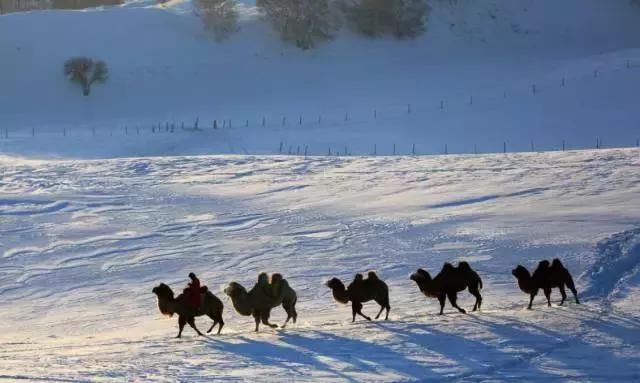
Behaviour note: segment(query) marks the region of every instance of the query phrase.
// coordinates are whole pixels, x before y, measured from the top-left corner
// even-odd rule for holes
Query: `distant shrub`
[[[330,0],[257,0],[256,4],[276,31],[280,34],[283,41],[292,43],[302,49],[309,49],[324,41],[332,39],[339,28],[339,18]]]
[[[344,0],[342,8],[349,26],[355,31],[370,37],[377,37],[383,35],[392,35],[399,39],[407,39],[414,38],[425,32],[427,22],[431,9],[425,0]]]
[[[194,11],[201,19],[206,29],[213,33],[215,39],[219,42],[223,41],[239,30],[238,21],[237,0],[196,0],[194,3],[195,6]]]
[[[93,59],[85,57],[75,57],[66,61],[64,65],[64,73],[70,81],[78,83],[82,87],[83,95],[87,97],[90,93],[91,87],[95,82],[103,82],[107,80],[109,75],[106,63],[102,61],[94,61]]]

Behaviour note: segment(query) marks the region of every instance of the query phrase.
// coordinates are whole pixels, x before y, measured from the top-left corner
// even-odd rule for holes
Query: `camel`
[[[284,328],[291,318],[295,324],[297,317],[297,313],[295,309],[297,298],[295,291],[291,288],[286,280],[279,274],[274,274],[270,284],[269,277],[266,273],[259,274],[257,282],[249,292],[240,284],[232,281],[224,291],[231,299],[234,307],[239,314],[245,316],[253,316],[255,321],[255,331],[258,332],[260,323],[268,326],[272,328],[277,328],[278,326],[269,322],[271,310],[276,307],[282,304],[287,314],[287,319],[283,326]]]
[[[577,305],[580,304],[574,282],[570,273],[563,265],[560,260],[556,258],[551,264],[546,260],[540,261],[532,276],[525,267],[518,265],[511,273],[517,278],[519,287],[524,292],[530,295],[530,301],[527,308],[531,311],[533,301],[539,290],[542,289],[547,299],[548,307],[552,306],[550,298],[552,288],[559,288],[562,298],[560,305],[563,305],[567,297],[565,290],[565,285],[573,294]]]
[[[432,279],[429,273],[423,269],[419,269],[409,277],[418,285],[421,292],[427,297],[434,298],[438,298],[440,305],[440,311],[439,315],[443,315],[443,311],[447,297],[452,306],[462,313],[466,313],[466,311],[457,305],[457,293],[463,291],[468,288],[469,292],[477,299],[472,310],[475,311],[481,308],[482,298],[480,291],[483,287],[481,278],[470,266],[467,262],[460,262],[457,268],[449,263],[445,263],[441,271],[436,277]]]
[[[375,319],[378,319],[386,308],[386,313],[385,320],[388,320],[390,310],[388,285],[380,279],[375,272],[370,271],[366,279],[360,273],[356,274],[354,280],[347,288],[339,279],[335,278],[329,280],[326,284],[332,291],[333,296],[336,301],[345,304],[352,303],[352,322],[354,322],[357,314],[369,321],[372,319],[362,313],[363,303],[374,300],[381,306],[380,310]]]
[[[198,329],[195,324],[195,317],[206,315],[211,318],[214,322],[207,332],[210,333],[217,324],[219,326],[217,334],[219,335],[224,325],[222,316],[223,310],[223,304],[221,300],[212,293],[205,287],[201,287],[201,302],[200,306],[197,310],[190,306],[187,298],[183,293],[174,299],[174,293],[168,285],[163,283],[153,288],[152,292],[157,296],[159,309],[162,314],[172,317],[174,314],[178,314],[179,324],[179,331],[177,338],[181,337],[184,327],[188,323],[200,336],[204,336]]]

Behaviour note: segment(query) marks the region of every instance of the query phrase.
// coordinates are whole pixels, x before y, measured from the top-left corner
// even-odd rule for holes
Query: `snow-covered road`
[[[433,381],[450,380],[479,381],[521,380],[640,381],[640,317],[637,307],[640,278],[640,152],[630,149],[576,152],[473,156],[395,157],[177,157],[74,161],[33,161],[0,156],[0,380],[69,381]],[[299,324],[286,330],[252,333],[251,319],[237,315],[221,288],[232,279],[249,286],[261,271],[282,272],[299,294]],[[160,316],[151,287],[163,281],[179,291],[192,270],[225,302],[223,335],[199,338],[188,328],[182,340],[175,340],[177,320]],[[484,311],[463,316],[447,307],[445,316],[437,316],[437,302],[425,299],[407,276],[420,266],[437,273],[445,261],[468,260],[484,279]],[[528,298],[518,290],[510,271],[519,263],[533,269],[538,260],[560,257],[574,275],[585,304],[547,307],[539,297],[533,311],[524,310]],[[391,286],[391,321],[350,324],[350,308],[335,303],[323,282],[334,276],[345,280],[373,268]],[[472,307],[472,297],[462,292],[462,307]],[[275,321],[285,320],[283,310],[274,310]],[[208,329],[209,320],[198,319],[199,328]],[[364,312],[374,313],[376,304],[367,304]]]

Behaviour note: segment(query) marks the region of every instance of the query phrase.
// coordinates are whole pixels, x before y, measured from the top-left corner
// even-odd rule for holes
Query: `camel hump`
[[[368,279],[375,280],[380,280],[376,273],[373,271],[369,271],[368,274]]]
[[[538,268],[546,269],[550,267],[550,264],[548,260],[544,260],[539,262]]]
[[[561,261],[557,258],[555,258],[552,262],[552,263],[551,267],[560,269],[564,269],[565,268]]]
[[[200,293],[202,294],[206,294],[209,290],[207,286],[201,286],[200,289]]]
[[[267,273],[265,272],[263,272],[258,275],[257,283],[260,284],[268,284],[269,280],[269,277]]]
[[[458,268],[462,270],[467,271],[471,270],[471,268],[468,262],[464,261],[462,261],[458,263]]]
[[[283,281],[284,279],[282,275],[283,274],[277,273],[273,273],[271,277],[271,283],[279,283]]]
[[[448,263],[444,263],[442,270],[443,272],[446,271],[451,271],[455,269],[453,265],[452,264],[447,262]]]
[[[355,273],[354,281],[362,281],[364,278],[362,274],[361,273],[357,273],[356,275]]]

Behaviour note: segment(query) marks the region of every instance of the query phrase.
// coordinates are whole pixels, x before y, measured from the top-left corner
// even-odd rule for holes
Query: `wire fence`
[[[216,135],[225,132],[259,128],[265,131],[276,133],[317,130],[320,134],[337,127],[344,131],[350,128],[365,127],[375,123],[392,125],[404,118],[414,122],[427,121],[436,113],[459,112],[463,109],[498,103],[502,100],[529,97],[540,97],[545,92],[555,89],[567,88],[573,83],[588,77],[595,80],[607,74],[623,71],[634,71],[640,68],[640,63],[626,58],[609,66],[597,65],[590,71],[584,69],[582,77],[549,78],[545,81],[530,84],[528,88],[516,87],[509,90],[488,89],[465,96],[461,94],[447,98],[433,99],[410,103],[394,103],[350,110],[330,110],[314,115],[299,113],[295,115],[266,113],[260,117],[212,119],[206,122],[197,117],[192,122],[158,121],[146,124],[127,125],[111,128],[86,127],[78,128],[65,127],[57,129],[47,128],[12,129],[8,127],[0,128],[0,141],[32,139],[75,138],[102,140],[106,137],[137,137],[143,139],[150,136],[167,138],[195,134],[199,138],[216,140]],[[402,146],[392,143],[374,143],[365,148],[362,144],[351,148],[347,145],[329,144],[321,148],[319,144],[295,143],[279,140],[267,153],[285,155],[326,155],[330,156],[357,155],[398,155],[451,154],[449,143],[443,142],[438,150],[424,148],[415,142],[407,144],[405,139]],[[493,150],[484,150],[483,153],[561,150],[578,149],[605,148],[603,137],[594,137],[593,145],[570,148],[567,140],[563,139],[550,147],[539,147],[534,140],[530,141],[528,150],[514,150],[506,140],[495,144]],[[633,137],[619,147],[640,147],[640,137]],[[457,153],[480,153],[478,144],[474,144]]]

